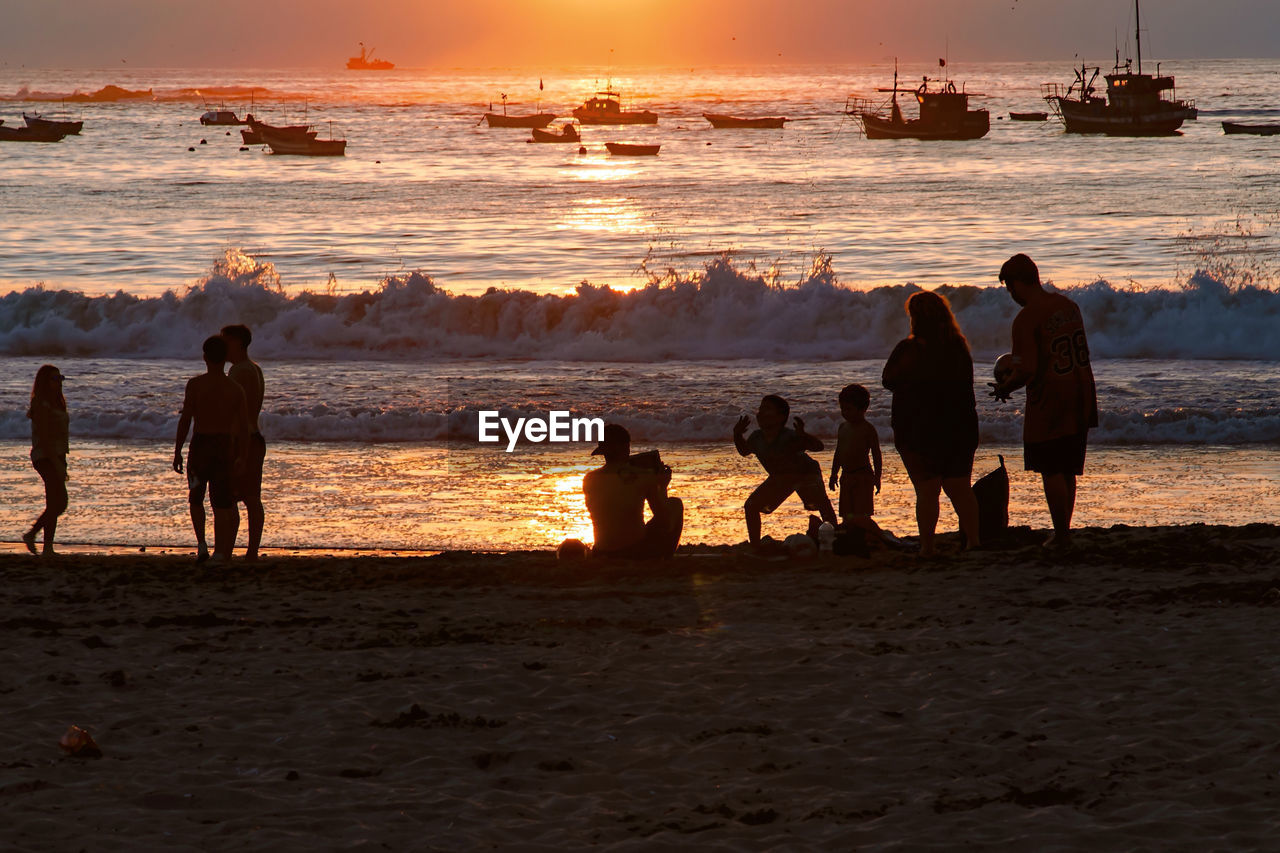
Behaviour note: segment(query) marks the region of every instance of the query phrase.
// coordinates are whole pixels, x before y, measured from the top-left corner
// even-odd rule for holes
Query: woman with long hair
[[[939,494],[945,491],[956,512],[967,549],[980,545],[977,502],[971,483],[973,461],[978,442],[978,423],[973,385],[973,363],[969,348],[945,297],[925,290],[912,294],[905,303],[911,331],[909,336],[897,344],[883,370],[882,383],[892,394],[892,424],[895,444],[916,492],[916,513],[922,557],[934,554],[934,536],[939,513]]]
[[[43,555],[48,556],[55,554],[53,547],[58,517],[65,512],[68,502],[66,485],[69,432],[69,417],[62,389],[63,377],[56,366],[45,364],[38,369],[33,385],[27,417],[31,420],[32,432],[31,462],[43,480],[45,492],[45,509],[22,539],[31,554],[37,554],[35,539],[37,532],[43,531]]]

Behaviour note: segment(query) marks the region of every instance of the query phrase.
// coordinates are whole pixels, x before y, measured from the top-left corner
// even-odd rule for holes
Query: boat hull
[[[65,135],[79,135],[83,125],[83,121],[63,121],[46,119],[36,116],[29,116],[24,113],[23,117],[27,126],[42,132],[55,133],[60,132]]]
[[[581,107],[573,110],[573,115],[582,125],[645,125],[658,123],[658,114],[648,111],[624,111],[616,113],[601,113],[585,110]]]
[[[303,135],[278,133],[262,130],[262,135],[272,154],[281,155],[316,156],[345,156],[346,140],[324,140],[316,139],[313,131]]]
[[[866,137],[870,139],[912,139],[934,141],[950,140],[955,141],[975,140],[986,136],[990,127],[989,113],[985,110],[967,112],[962,121],[942,124],[918,120],[894,120],[886,117],[867,114],[860,115]]]
[[[1265,136],[1276,135],[1280,135],[1280,124],[1247,124],[1222,121],[1223,133],[1232,135],[1239,134],[1260,135]]]
[[[784,117],[760,117],[748,118],[717,114],[709,114],[704,113],[703,117],[711,124],[714,129],[782,129],[788,119]]]
[[[1177,106],[1171,103],[1167,108],[1137,112],[1121,110],[1098,102],[1086,103],[1058,96],[1055,101],[1058,112],[1063,121],[1065,132],[1087,134],[1103,134],[1111,136],[1161,136],[1174,135],[1186,120],[1194,120],[1198,113],[1194,108]]]
[[[1048,114],[1043,112],[1010,112],[1009,116],[1011,120],[1018,121],[1042,122],[1048,120]]]
[[[621,156],[656,156],[659,152],[660,144],[640,144],[607,142],[605,145],[610,154]]]
[[[67,134],[59,130],[38,129],[30,126],[24,127],[0,127],[0,141],[23,142],[57,142],[62,140]]]
[[[532,129],[532,142],[541,143],[578,143],[582,140],[580,136],[576,131],[572,129],[572,125],[566,125],[567,132],[564,131],[557,133],[536,128]]]
[[[318,134],[307,125],[289,126],[274,126],[263,123],[250,117],[246,120],[249,128],[240,131],[244,145],[258,145],[267,144],[266,135],[271,134],[309,138],[314,139]]]
[[[505,115],[497,113],[486,113],[484,117],[489,127],[494,128],[544,128],[556,118],[556,114],[544,113],[521,115]]]

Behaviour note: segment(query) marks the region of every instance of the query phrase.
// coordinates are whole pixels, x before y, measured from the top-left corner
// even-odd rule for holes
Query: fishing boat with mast
[[[848,98],[845,112],[859,120],[867,139],[967,140],[983,138],[990,130],[990,114],[986,109],[969,110],[968,99],[979,95],[956,88],[956,83],[945,74],[941,80],[924,77],[916,88],[900,88],[898,84],[898,68],[895,60],[893,88],[878,88],[879,92],[891,94],[888,114],[884,110],[885,104],[874,105],[868,98]],[[913,95],[918,105],[919,115],[916,119],[906,119],[896,99],[899,93]],[[940,60],[940,66],[946,68],[946,60]],[[929,84],[938,84],[932,89]]]
[[[1065,88],[1057,83],[1042,83],[1042,96],[1061,120],[1067,133],[1098,133],[1113,136],[1160,136],[1176,134],[1185,120],[1195,120],[1198,114],[1194,101],[1175,98],[1175,77],[1161,75],[1159,62],[1154,75],[1143,73],[1139,0],[1134,0],[1137,67],[1135,73],[1131,59],[1121,64],[1118,48],[1112,74],[1102,75],[1099,67],[1090,68],[1084,65],[1075,70],[1075,80]],[[1098,96],[1096,85],[1099,76],[1105,76],[1106,96]]]
[[[572,115],[583,125],[613,125],[658,124],[658,115],[648,110],[622,110],[621,105],[621,94],[607,90],[598,92],[572,111]]]
[[[347,61],[346,66],[348,70],[391,70],[395,68],[394,63],[381,59],[373,59],[374,47],[366,50],[363,42],[359,42],[360,52],[359,57],[350,57]]]

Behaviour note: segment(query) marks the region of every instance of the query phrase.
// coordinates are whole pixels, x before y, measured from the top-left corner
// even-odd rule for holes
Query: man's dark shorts
[[[1038,472],[1044,475],[1070,474],[1079,475],[1083,474],[1088,432],[1084,432],[1035,443],[1024,444],[1024,466],[1026,470]]]
[[[235,481],[236,500],[243,501],[260,498],[266,447],[265,440],[261,433],[250,433],[248,455],[242,475]]]
[[[235,493],[233,485],[233,468],[234,464],[232,436],[220,434],[196,434],[192,437],[187,462],[187,473],[190,502],[203,502],[207,487],[211,505],[216,509],[235,508]]]

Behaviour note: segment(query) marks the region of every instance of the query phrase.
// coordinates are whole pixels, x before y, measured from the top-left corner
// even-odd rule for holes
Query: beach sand
[[[1280,652],[1274,633],[1280,598],[1280,527],[1086,528],[1073,555],[1043,553],[1040,532],[1014,530],[1005,544],[980,554],[927,561],[892,552],[868,560],[774,561],[698,546],[665,564],[600,565],[557,562],[551,553],[447,554],[423,558],[288,558],[210,571],[171,556],[0,557],[5,606],[0,616],[0,846],[7,850],[411,850],[954,849],[1247,849],[1273,846],[1280,813]],[[97,759],[65,757],[56,744],[71,723],[90,730],[104,754]]]

